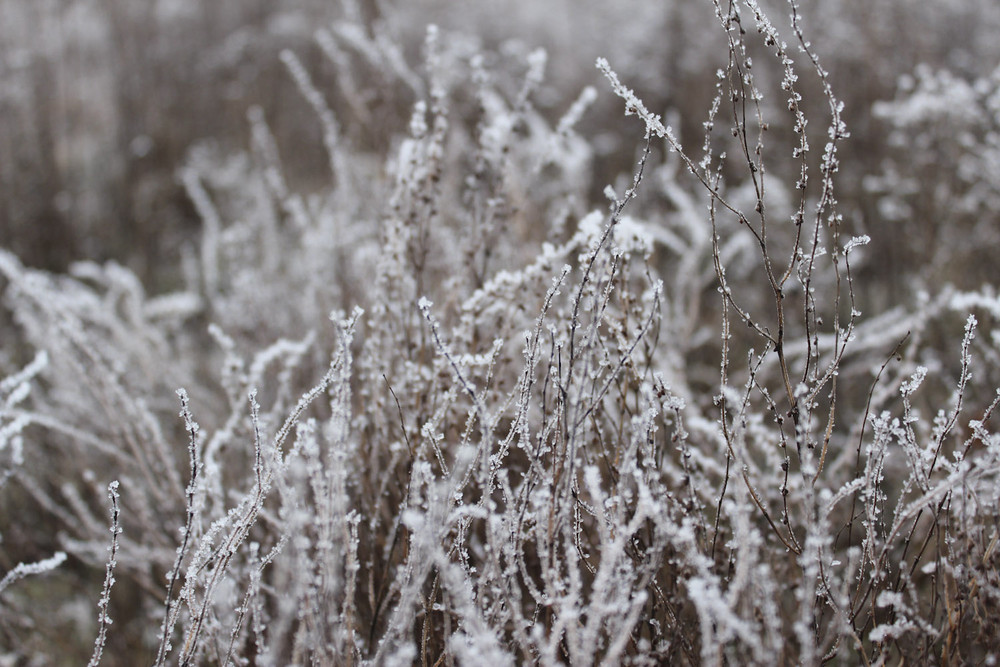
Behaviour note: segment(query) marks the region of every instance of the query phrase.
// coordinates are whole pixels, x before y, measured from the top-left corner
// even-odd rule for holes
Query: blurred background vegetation
[[[687,145],[698,145],[716,71],[728,54],[722,36],[712,29],[714,8],[707,2],[532,0],[458,4],[444,0],[327,2],[322,0],[154,0],[0,0],[0,240],[30,265],[62,271],[75,259],[116,260],[131,267],[154,293],[175,284],[180,251],[198,234],[200,223],[175,174],[194,144],[208,142],[224,154],[242,149],[248,141],[247,108],[259,104],[275,134],[289,180],[300,191],[327,179],[320,128],[278,57],[282,48],[293,48],[327,96],[354,149],[385,153],[387,139],[405,126],[414,94],[357,65],[356,53],[345,47],[340,55],[354,66],[356,81],[344,81],[313,40],[316,29],[342,19],[387,28],[409,63],[418,62],[426,24],[435,23],[497,53],[545,47],[549,58],[547,80],[535,103],[544,112],[548,102],[554,115],[587,84],[601,84],[592,62],[604,55],[652,109],[670,114]],[[877,261],[864,268],[867,296],[879,310],[912,291],[913,282],[944,281],[972,289],[993,278],[992,252],[999,241],[1000,169],[997,165],[997,87],[1000,74],[1000,5],[992,0],[837,0],[800,2],[808,32],[845,107],[845,118],[853,138],[842,147],[840,205],[854,231],[871,235]],[[590,185],[595,197],[633,161],[634,137],[621,137],[620,108],[604,93],[581,125],[581,135],[594,138],[602,158],[594,162]],[[823,104],[822,95],[806,95],[806,103]]]

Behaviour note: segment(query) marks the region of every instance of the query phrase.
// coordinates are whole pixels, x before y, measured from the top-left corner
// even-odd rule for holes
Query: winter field
[[[1000,656],[1000,6],[995,0],[499,0],[489,3],[436,0],[0,0],[0,666],[90,665],[994,665]]]

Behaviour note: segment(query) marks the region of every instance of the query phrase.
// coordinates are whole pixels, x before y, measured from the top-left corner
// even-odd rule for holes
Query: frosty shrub
[[[233,153],[207,141],[194,146],[177,173],[201,227],[168,292],[150,295],[133,272],[118,263],[81,262],[58,274],[30,268],[0,249],[4,307],[0,417],[1,657],[18,665],[90,659],[92,664],[637,664],[983,663],[998,655],[1000,446],[993,415],[1000,401],[1000,297],[993,288],[944,284],[943,267],[976,249],[946,231],[928,251],[928,279],[893,306],[868,314],[862,278],[883,261],[838,197],[842,154],[850,139],[846,113],[794,1],[779,27],[755,1],[714,4],[715,28],[699,38],[722,53],[695,142],[643,100],[613,60],[599,58],[594,82],[563,102],[545,102],[547,53],[517,45],[491,49],[462,33],[427,27],[419,57],[407,52],[391,26],[356,13],[314,34],[323,65],[307,66],[301,49],[282,50],[280,60],[327,154],[310,186],[289,177],[289,161],[263,107],[247,110],[248,150]],[[873,111],[901,137],[918,136],[929,153],[910,170],[943,168],[937,157],[948,147],[957,178],[933,193],[935,216],[960,199],[962,228],[972,230],[997,193],[975,173],[996,174],[996,80],[964,85],[944,73],[923,69]],[[628,173],[593,187],[608,152],[582,126],[598,104],[614,104],[616,132],[635,138]],[[919,195],[900,185],[902,160],[863,180],[888,219],[908,219]],[[953,147],[934,117],[954,115],[940,89],[958,90],[969,99],[957,119],[967,140]],[[335,72],[335,92],[318,83],[319,70]]]

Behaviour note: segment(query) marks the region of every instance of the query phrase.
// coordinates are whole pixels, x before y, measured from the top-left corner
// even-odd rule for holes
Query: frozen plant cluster
[[[1000,297],[994,288],[929,281],[896,306],[871,312],[862,281],[877,268],[875,221],[860,225],[839,191],[851,127],[798,4],[714,1],[711,33],[723,52],[695,135],[645,101],[611,57],[597,61],[597,78],[564,101],[546,103],[548,52],[516,45],[491,50],[464,34],[429,25],[415,60],[389,21],[371,21],[358,11],[314,33],[321,67],[288,48],[279,57],[325,149],[322,184],[296,182],[264,108],[247,110],[248,149],[231,153],[210,142],[194,145],[177,174],[201,226],[168,291],[150,295],[137,274],[119,263],[78,262],[65,273],[30,268],[12,252],[0,250],[4,344],[0,390],[0,537],[6,560],[0,586],[0,658],[31,664],[89,658],[90,664],[547,665],[991,663],[999,654],[1000,434]],[[996,197],[997,75],[966,84],[943,72],[920,68],[872,112],[889,122],[895,149],[943,141],[942,124],[961,127],[952,190],[936,189],[934,206],[959,198],[968,225]],[[596,186],[591,176],[608,154],[582,127],[601,100],[614,105],[613,122],[634,130],[627,174]],[[932,166],[887,158],[883,171],[863,179],[889,224],[918,205],[900,170]],[[384,142],[366,141],[349,128],[378,121]],[[951,246],[941,242],[931,268],[947,265]],[[335,71],[336,91],[316,79],[324,67]]]

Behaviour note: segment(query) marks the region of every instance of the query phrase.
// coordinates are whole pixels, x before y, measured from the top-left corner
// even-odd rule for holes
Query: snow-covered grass
[[[999,78],[962,79],[922,67],[870,113],[889,122],[900,156],[908,144],[930,151],[919,160],[891,156],[872,174],[852,154],[848,111],[795,2],[770,12],[749,1],[711,4],[716,20],[696,41],[721,47],[720,69],[701,83],[709,93],[695,123],[648,101],[649,73],[612,48],[576,92],[553,99],[548,52],[508,41],[493,49],[452,28],[428,26],[417,56],[398,31],[414,15],[385,4],[379,21],[358,6],[315,34],[322,65],[307,62],[305,45],[278,54],[326,156],[320,174],[302,180],[264,107],[247,110],[248,150],[199,143],[176,171],[201,228],[171,276],[176,290],[149,295],[136,273],[117,263],[78,262],[63,274],[34,269],[0,249],[5,310],[0,407],[0,567],[0,659],[34,665],[87,660],[109,664],[781,664],[988,663],[998,655],[1000,447],[993,414],[1000,401],[1000,299],[993,287],[945,283],[945,267],[980,250],[942,228],[907,291],[882,279],[886,235],[905,246],[896,263],[918,251],[905,217],[958,202],[957,231],[976,229],[996,194]],[[630,136],[626,174],[595,184],[614,159],[609,143]],[[955,177],[923,192],[939,147]],[[962,130],[951,146],[944,125]]]

